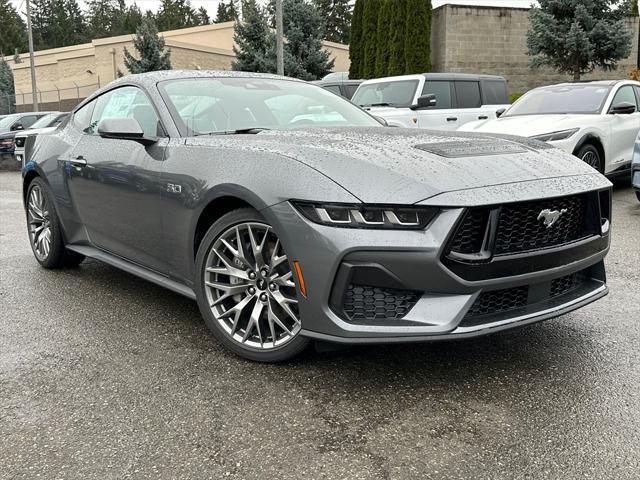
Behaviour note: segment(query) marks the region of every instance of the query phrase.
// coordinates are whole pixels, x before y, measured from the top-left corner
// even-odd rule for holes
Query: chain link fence
[[[101,86],[99,82],[86,85],[78,85],[72,82],[74,86],[68,87],[42,90],[38,89],[37,92],[38,111],[70,111],[78,104]],[[12,95],[0,93],[0,115],[23,112],[34,111],[33,96],[31,91],[24,92],[16,87],[16,93]]]

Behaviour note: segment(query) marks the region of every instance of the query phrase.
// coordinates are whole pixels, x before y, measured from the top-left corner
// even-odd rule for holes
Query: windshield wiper
[[[263,127],[248,127],[250,128],[245,128],[233,130],[223,131],[216,131],[205,133],[199,134],[196,136],[206,136],[223,135],[246,134],[257,134],[263,131],[271,130],[269,128]]]
[[[395,105],[390,103],[382,102],[381,103],[377,103],[364,105],[364,107],[395,107]]]

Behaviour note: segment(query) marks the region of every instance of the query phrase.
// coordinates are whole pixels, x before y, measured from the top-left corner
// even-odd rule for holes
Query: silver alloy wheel
[[[233,226],[217,238],[208,253],[203,274],[207,301],[215,318],[224,331],[239,344],[265,350],[280,347],[295,338],[301,327],[293,275],[279,239],[268,224],[248,222]]]
[[[585,152],[582,157],[582,160],[595,169],[598,170],[600,169],[600,160],[598,156],[595,152],[589,150],[589,151]]]
[[[46,260],[51,249],[52,240],[51,219],[45,195],[39,185],[34,185],[30,192],[28,202],[28,222],[30,239],[35,253],[39,260],[43,261]]]

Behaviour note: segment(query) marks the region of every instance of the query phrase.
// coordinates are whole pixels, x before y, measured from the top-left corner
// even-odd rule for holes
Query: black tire
[[[225,331],[214,314],[210,305],[206,290],[205,281],[207,262],[210,252],[218,238],[234,226],[252,222],[268,225],[265,219],[255,210],[251,208],[242,208],[224,215],[213,224],[205,235],[199,247],[196,258],[196,272],[195,287],[198,305],[207,326],[216,338],[227,348],[234,353],[246,359],[258,362],[273,363],[282,362],[293,358],[302,353],[309,345],[310,339],[302,336],[298,333],[286,343],[278,347],[274,347],[268,350],[252,347],[233,339],[231,334]]]
[[[53,195],[48,186],[41,178],[37,177],[31,181],[28,187],[26,199],[27,207],[27,225],[30,244],[36,260],[45,268],[50,269],[55,269],[78,266],[85,258],[84,256],[66,249],[62,230],[53,199]],[[50,246],[47,252],[38,251],[34,241],[35,237],[31,227],[32,223],[29,211],[29,204],[31,196],[36,188],[41,193],[46,210],[46,219],[50,232]]]
[[[604,174],[604,163],[599,151],[593,144],[588,143],[584,145],[577,151],[576,156],[591,166],[599,172]]]
[[[639,202],[640,200],[640,190],[636,190],[636,196],[638,200]]]

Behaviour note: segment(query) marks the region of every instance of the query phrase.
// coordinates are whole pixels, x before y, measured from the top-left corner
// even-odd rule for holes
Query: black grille
[[[569,275],[556,279],[551,282],[550,293],[550,297],[556,297],[567,293],[581,286],[587,279],[587,275],[583,272],[579,272]]]
[[[598,209],[595,198],[588,195],[566,197],[472,209],[467,211],[450,242],[447,250],[449,253],[472,254],[480,253],[487,231],[494,232],[487,245],[493,255],[510,254],[553,247],[569,243],[597,233],[595,227],[599,223],[591,218]],[[562,212],[558,219],[550,226],[545,225],[545,218],[540,216],[545,210]],[[489,228],[489,217],[496,222],[494,228]],[[491,210],[494,214],[490,215]]]
[[[24,146],[25,140],[25,138],[23,137],[17,137],[19,138],[15,138],[14,142],[17,147],[21,147]]]
[[[416,291],[377,287],[362,285],[350,284],[347,289],[344,296],[343,305],[344,311],[350,321],[395,320],[401,319],[410,311],[420,298],[421,293]]]
[[[528,286],[523,286],[512,288],[481,293],[467,313],[466,318],[482,316],[483,315],[494,314],[523,307],[527,305],[528,295]]]
[[[488,210],[484,209],[474,209],[466,212],[465,216],[450,245],[450,250],[464,254],[471,254],[481,251],[482,244],[487,226]]]
[[[585,231],[586,215],[586,201],[583,195],[503,206],[500,215],[494,249],[495,254],[513,253],[560,245],[582,238],[587,235]],[[557,221],[549,227],[545,226],[543,219],[538,218],[542,211],[547,209],[558,211],[564,211]]]

